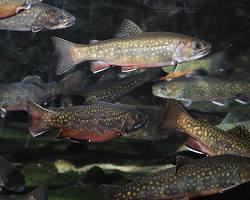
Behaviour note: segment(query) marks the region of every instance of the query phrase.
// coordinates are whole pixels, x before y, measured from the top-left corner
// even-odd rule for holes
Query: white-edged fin
[[[212,101],[213,104],[224,107],[227,105],[227,102],[226,102],[222,100],[221,101],[219,100],[215,100],[217,101]]]
[[[36,137],[41,135],[47,131],[47,130],[42,129],[39,131],[33,131],[33,130],[31,127],[29,130],[31,135],[34,137]]]
[[[191,106],[192,102],[191,100],[180,100],[185,106],[186,107],[187,107]]]
[[[175,72],[176,73],[178,65],[177,66],[178,62],[177,61],[173,61],[172,60],[171,65],[174,66],[173,71],[170,77],[167,78],[166,81],[171,81],[174,77]]]
[[[92,61],[91,64],[91,70],[93,73],[97,73],[105,70],[109,68],[110,66],[110,65],[104,62],[100,61]]]
[[[125,73],[130,72],[137,70],[137,67],[121,67],[121,71]]]
[[[249,103],[241,99],[237,98],[236,97],[235,101],[241,104],[246,105]]]
[[[43,27],[38,25],[34,23],[31,25],[31,31],[34,33],[36,33],[42,30],[43,28]]]
[[[206,154],[202,152],[191,148],[185,145],[186,148],[192,152],[203,155]]]
[[[5,118],[7,113],[6,109],[2,108],[0,110],[1,118]]]
[[[140,34],[144,32],[140,27],[130,20],[128,19],[124,19],[122,23],[115,36],[116,37],[127,37]]]

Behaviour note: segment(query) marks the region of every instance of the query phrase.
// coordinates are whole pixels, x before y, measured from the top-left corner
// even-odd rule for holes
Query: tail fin
[[[183,113],[189,116],[188,114],[178,102],[173,100],[168,100],[168,101],[165,108],[165,113],[163,117],[163,119],[160,125],[160,129],[165,129],[178,128],[178,120],[181,114],[183,114]]]
[[[45,121],[45,117],[47,117],[53,111],[50,111],[33,102],[29,101],[27,104],[27,110],[29,114],[30,122],[30,127],[29,129],[32,136],[35,137],[39,135],[40,135],[46,131],[48,127],[47,126],[47,122]]]
[[[114,186],[102,184],[102,186],[101,184],[98,188],[99,192],[100,195],[99,200],[110,200],[114,199],[113,196],[113,194],[121,187],[117,186]]]
[[[56,54],[57,54],[58,58],[58,62],[56,70],[56,74],[59,75],[63,74],[64,73],[72,68],[77,64],[81,62],[81,60],[75,58],[75,56],[72,51],[75,47],[76,44],[73,43],[57,37],[52,37],[52,41],[54,45]]]

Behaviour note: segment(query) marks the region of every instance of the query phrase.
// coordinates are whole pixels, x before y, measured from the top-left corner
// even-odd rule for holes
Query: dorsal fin
[[[227,133],[231,134],[239,138],[250,142],[250,133],[246,127],[244,125],[240,124],[238,125],[233,128],[228,130]]]
[[[176,170],[175,174],[177,174],[179,169],[183,166],[188,164],[192,162],[194,160],[193,158],[188,156],[178,155],[176,158]]]
[[[40,87],[45,87],[45,85],[42,80],[39,76],[29,76],[31,75],[24,77],[21,82],[24,83],[28,83],[36,85]]]
[[[130,20],[128,19],[124,19],[122,23],[115,36],[116,37],[126,37],[140,34],[144,32],[140,27]]]

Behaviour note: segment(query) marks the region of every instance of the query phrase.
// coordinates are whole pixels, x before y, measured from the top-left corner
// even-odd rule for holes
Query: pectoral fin
[[[223,107],[227,106],[228,103],[224,100],[215,100],[213,101],[212,102],[212,103],[218,106],[222,106]]]
[[[37,24],[33,23],[31,26],[32,33],[33,32],[35,33],[40,31],[44,28],[43,27]]]

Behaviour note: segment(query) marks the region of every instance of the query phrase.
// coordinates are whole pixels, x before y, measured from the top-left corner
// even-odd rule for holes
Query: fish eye
[[[202,47],[201,43],[197,42],[195,42],[193,46],[193,50],[197,50],[201,48]]]
[[[57,16],[56,20],[59,21],[63,21],[64,20],[64,16],[62,15],[58,15],[60,16]]]

